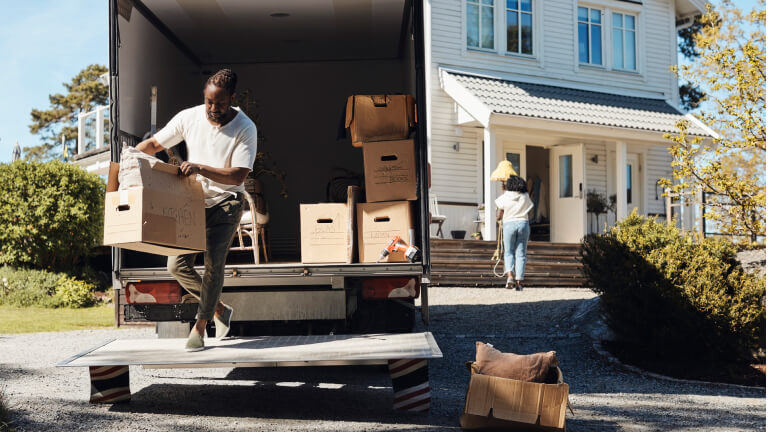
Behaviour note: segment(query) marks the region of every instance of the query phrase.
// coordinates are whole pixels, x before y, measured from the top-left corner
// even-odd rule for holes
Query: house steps
[[[494,276],[493,270],[495,262],[492,257],[496,248],[496,242],[477,240],[465,240],[431,239],[430,248],[432,270],[431,277],[432,284],[436,286],[476,286],[503,287],[507,278]],[[530,241],[528,245],[525,286],[532,287],[584,287],[585,280],[581,271],[582,265],[578,259],[580,244],[571,244]],[[503,256],[496,269],[496,273],[503,274]]]

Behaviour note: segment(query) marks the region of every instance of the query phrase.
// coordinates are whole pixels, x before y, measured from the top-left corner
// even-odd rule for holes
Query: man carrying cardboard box
[[[193,267],[197,253],[168,257],[168,270],[188,292],[199,299],[197,319],[185,347],[186,351],[198,351],[204,349],[203,338],[207,322],[214,319],[217,339],[224,338],[228,334],[232,313],[232,308],[220,302],[219,298],[222,291],[226,258],[242,213],[242,195],[245,191],[243,183],[252,168],[257,152],[257,130],[255,124],[243,113],[233,106],[237,76],[230,69],[222,69],[207,79],[203,92],[204,104],[181,111],[162,129],[152,137],[138,144],[136,148],[150,155],[175,145],[184,140],[188,150],[188,160],[182,163],[181,172],[188,176],[197,175],[203,187],[206,209],[206,249],[204,257],[205,271],[202,279]]]

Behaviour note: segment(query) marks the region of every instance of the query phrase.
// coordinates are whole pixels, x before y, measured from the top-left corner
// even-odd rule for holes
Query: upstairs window
[[[494,0],[467,0],[466,4],[467,22],[467,46],[472,48],[495,50],[494,35]]]
[[[506,22],[507,44],[507,51],[511,53],[533,55],[533,17],[532,0],[506,0]]]
[[[603,65],[602,56],[602,10],[585,7],[578,7],[578,32],[579,62],[584,64]]]
[[[636,17],[632,15],[613,12],[612,16],[613,68],[633,71],[637,69],[636,54]]]

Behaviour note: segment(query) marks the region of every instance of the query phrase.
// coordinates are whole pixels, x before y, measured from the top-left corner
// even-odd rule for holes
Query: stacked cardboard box
[[[366,202],[357,205],[357,225],[360,262],[376,262],[381,252],[396,235],[405,241],[412,244],[414,239],[413,218],[411,201],[417,200],[416,158],[414,141],[408,138],[414,123],[415,111],[412,97],[407,95],[359,95],[348,98],[346,123],[350,129],[353,145],[362,147],[363,151]],[[407,262],[406,258],[402,252],[389,254],[385,262]]]
[[[300,204],[301,240],[301,257],[303,263],[352,263],[356,252],[356,239],[354,234],[356,205],[360,191],[360,187],[351,186],[347,187],[347,203]]]
[[[414,140],[408,139],[415,122],[415,105],[412,97],[407,95],[357,95],[348,97],[345,126],[349,129],[354,147],[362,147],[364,164],[366,203],[358,203],[359,188],[349,190],[347,204],[304,204],[300,205],[302,263],[352,263],[356,254],[360,262],[376,262],[381,252],[395,235],[412,244],[414,237],[412,208],[410,201],[418,199]],[[400,252],[391,254],[387,258],[386,262],[406,262],[407,258]]]

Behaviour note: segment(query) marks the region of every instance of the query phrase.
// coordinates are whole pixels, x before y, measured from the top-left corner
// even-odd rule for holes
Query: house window
[[[494,0],[467,0],[466,4],[467,20],[467,46],[471,48],[488,49],[492,50],[495,48],[494,39]]]
[[[612,13],[613,68],[617,69],[632,70],[636,70],[636,17],[633,15],[618,13]]]
[[[524,54],[533,54],[533,17],[532,0],[506,0],[506,21],[507,43],[507,51],[511,53]]]
[[[572,155],[561,155],[559,158],[559,198],[573,197],[573,178],[572,159]]]
[[[578,31],[579,61],[586,64],[603,65],[602,56],[602,10],[584,7],[578,7]]]
[[[512,165],[515,172],[516,172],[519,176],[521,172],[520,169],[520,156],[522,156],[518,153],[506,153],[506,160],[508,160]]]
[[[627,168],[627,200],[627,204],[632,203],[632,165],[628,163]]]

